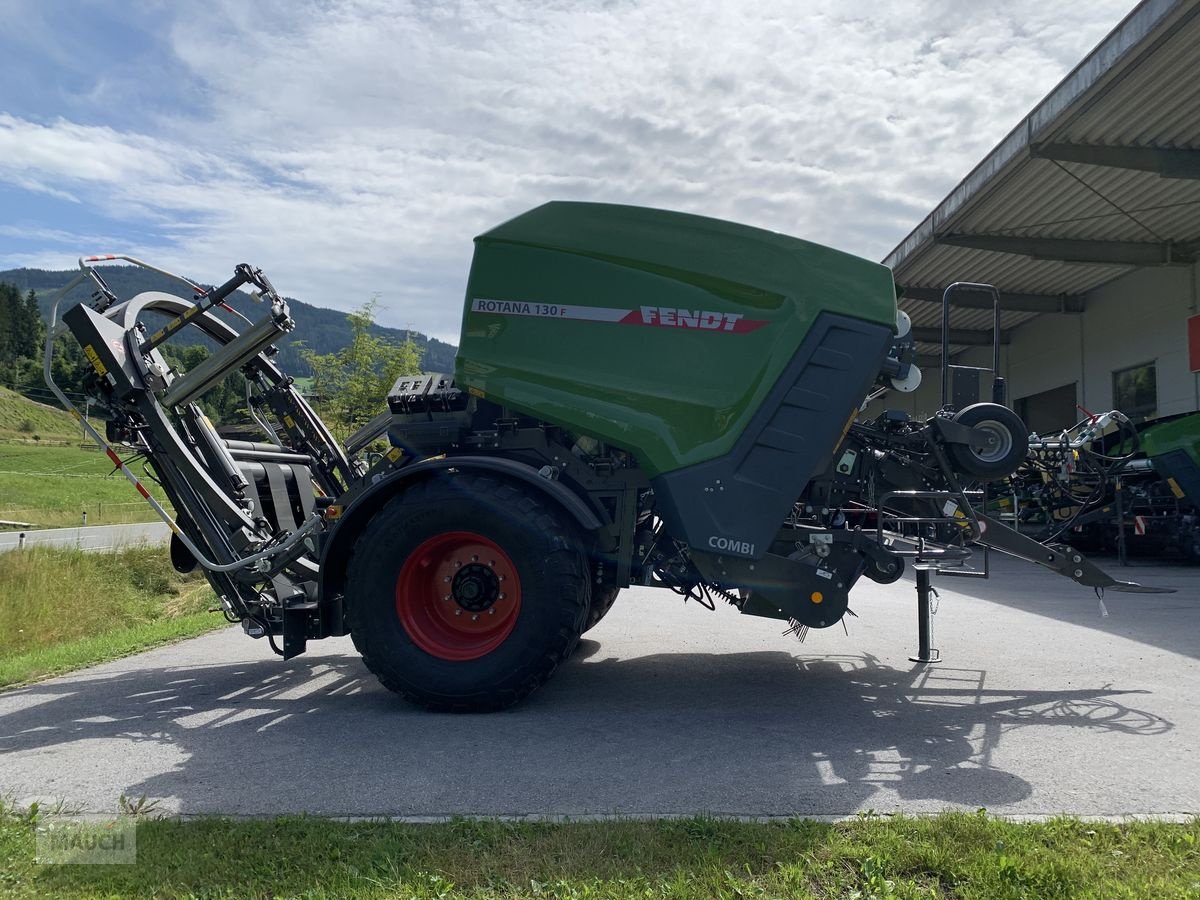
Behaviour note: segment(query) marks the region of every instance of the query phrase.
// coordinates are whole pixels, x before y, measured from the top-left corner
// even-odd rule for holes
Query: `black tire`
[[[1020,417],[1003,405],[984,402],[965,407],[953,416],[954,421],[965,426],[979,429],[996,437],[997,443],[989,448],[979,448],[957,443],[948,444],[948,451],[956,471],[979,481],[1002,480],[1015,472],[1025,460],[1028,452],[1028,431]]]
[[[593,586],[591,602],[586,622],[583,630],[584,634],[589,631],[599,623],[613,606],[621,589],[614,587],[599,587]]]
[[[527,487],[485,475],[457,472],[419,483],[386,504],[370,521],[354,548],[347,572],[346,597],[351,636],[365,663],[385,687],[424,707],[439,711],[468,712],[494,711],[516,704],[544,683],[575,648],[589,611],[590,589],[587,558],[572,522]],[[473,658],[455,658],[446,654],[459,651],[453,642],[422,632],[423,623],[446,630],[466,626],[467,619],[450,619],[446,610],[463,609],[461,597],[428,597],[424,589],[401,589],[437,581],[438,589],[460,591],[459,574],[443,589],[438,571],[425,548],[434,547],[434,561],[454,566],[452,557],[441,558],[439,541],[454,541],[468,533],[491,543],[514,573],[516,608],[502,611],[512,621],[495,646],[478,653],[480,646],[460,651]],[[460,573],[483,568],[483,563],[469,563]],[[433,613],[422,613],[425,606],[436,607]]]

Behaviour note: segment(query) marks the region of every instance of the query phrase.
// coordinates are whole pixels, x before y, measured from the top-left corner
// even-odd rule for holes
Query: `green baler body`
[[[1187,416],[1178,417],[1162,423],[1153,423],[1143,427],[1140,431],[1141,446],[1148,457],[1154,458],[1176,450],[1181,450],[1196,464],[1200,465],[1200,413]]]
[[[725,456],[733,450],[823,311],[894,329],[896,310],[891,270],[875,263],[785,235],[719,220],[653,209],[599,204],[552,202],[517,217],[478,237],[467,291],[456,374],[459,385],[509,407],[633,452],[652,477]],[[859,361],[867,384],[878,371],[878,357]],[[841,427],[861,396],[830,413]]]

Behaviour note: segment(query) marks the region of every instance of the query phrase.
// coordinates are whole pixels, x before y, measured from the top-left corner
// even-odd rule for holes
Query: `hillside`
[[[352,331],[343,312],[315,306],[289,297],[288,302],[297,327],[293,334],[278,343],[280,352],[276,361],[285,372],[303,378],[312,372],[300,355],[298,344],[319,353],[331,353],[349,344]],[[112,291],[123,301],[141,292],[156,290],[180,294],[180,285],[160,275],[132,266],[106,266],[98,269]],[[31,289],[37,293],[44,317],[49,313],[49,297],[78,273],[74,270],[52,271],[33,269],[0,270],[0,281],[15,284],[22,293]],[[423,349],[422,368],[428,371],[453,372],[456,347],[416,332],[376,325],[376,333],[399,343],[409,336]],[[255,321],[263,315],[262,308],[243,293],[237,293],[229,304]],[[90,297],[89,284],[78,288],[69,295],[60,315],[66,308]],[[199,342],[199,338],[189,338],[185,333],[178,339],[181,344]]]
[[[76,442],[82,440],[80,427],[68,413],[63,409],[34,402],[6,388],[0,387],[0,441],[16,440],[32,440],[35,434],[42,440],[66,440]]]

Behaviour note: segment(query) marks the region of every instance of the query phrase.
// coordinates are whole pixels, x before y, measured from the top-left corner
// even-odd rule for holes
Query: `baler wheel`
[[[613,606],[621,589],[614,587],[599,587],[593,586],[591,603],[586,623],[583,632],[588,632],[599,623]]]
[[[1001,480],[1015,472],[1025,460],[1028,452],[1028,430],[1020,417],[1006,407],[999,404],[983,402],[967,406],[953,416],[955,422],[984,432],[995,438],[995,444],[986,448],[977,448],[962,444],[950,444],[948,449],[956,470],[974,479],[985,481]]]
[[[349,564],[345,592],[351,635],[367,666],[385,687],[422,706],[439,711],[474,712],[495,710],[514,705],[546,681],[573,650],[586,621],[590,597],[587,558],[578,535],[568,517],[525,486],[486,475],[464,472],[424,481],[408,487],[373,516],[356,543]]]

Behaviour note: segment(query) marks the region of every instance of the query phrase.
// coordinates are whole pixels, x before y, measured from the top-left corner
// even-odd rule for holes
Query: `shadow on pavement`
[[[717,814],[849,814],[869,806],[882,788],[943,806],[1000,808],[1027,799],[1035,789],[1029,782],[992,764],[992,752],[1013,729],[1081,729],[1149,736],[1171,731],[1173,723],[1123,701],[1137,690],[997,691],[986,688],[986,671],[973,669],[899,670],[865,655],[804,659],[779,651],[732,654],[662,654],[623,660],[604,658],[602,645],[587,640],[547,688],[513,711],[491,715],[434,715],[409,706],[377,685],[356,656],[331,655],[194,668],[156,668],[58,680],[0,696],[0,790],[20,797],[51,754],[61,775],[54,787],[70,800],[81,784],[101,783],[118,795],[176,798],[178,812],[248,814],[282,812],[355,815],[544,814],[711,812]]]
[[[1102,617],[1094,591],[1032,564],[993,553],[991,557],[991,575],[989,579],[967,578],[939,575],[933,583],[938,590],[951,591],[1075,625],[1091,628],[1194,658],[1200,658],[1200,568],[1186,565],[1120,567],[1116,559],[1094,559],[1114,579],[1151,586],[1175,588],[1176,592],[1169,594],[1136,594],[1106,591],[1103,598],[1109,616]],[[911,591],[912,576],[908,574],[906,581]]]

